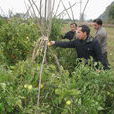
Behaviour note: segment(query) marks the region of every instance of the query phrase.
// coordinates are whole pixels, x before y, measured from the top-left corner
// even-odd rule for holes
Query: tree
[[[109,10],[109,17],[110,19],[114,19],[114,5],[112,5]]]

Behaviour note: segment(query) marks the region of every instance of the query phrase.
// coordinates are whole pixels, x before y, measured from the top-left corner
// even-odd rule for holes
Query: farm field
[[[10,2],[7,0],[1,0],[0,5],[0,114],[114,114],[114,0],[99,0],[101,1],[93,0],[68,0],[17,0]],[[92,42],[87,39],[90,31],[88,27],[89,26],[91,30],[91,36],[94,37],[96,32],[92,26],[94,21],[99,21],[94,23],[94,26],[99,27],[99,24],[103,24],[108,34],[107,45],[108,58],[111,69],[107,69],[105,62],[102,57],[99,45],[97,41]],[[79,35],[78,38],[82,40],[75,42],[70,40],[75,38],[75,34]],[[72,43],[60,43],[54,41],[67,41]],[[80,28],[76,32],[76,26]],[[82,25],[89,25],[85,26],[80,27]],[[94,19],[97,17],[98,19]]]
[[[114,26],[113,28],[111,27],[107,27],[106,29],[108,33],[108,56],[110,63],[112,67],[113,70],[114,68],[114,43],[113,45],[114,41]]]
[[[44,51],[40,50],[43,46],[41,48],[40,46],[39,39],[42,38],[37,26],[32,20],[24,20],[14,18],[10,20],[1,20],[0,33],[0,114],[36,114],[36,112],[39,114],[106,114],[113,114],[114,110],[114,71],[113,73],[114,65],[114,46],[113,44],[114,40],[113,36],[114,36],[113,28],[109,27],[105,27],[108,33],[108,57],[112,68],[110,71],[106,71],[102,70],[98,71],[92,67],[79,62],[76,58],[76,54],[74,49],[64,49],[60,48],[48,47],[46,58],[42,75],[41,79],[41,83],[39,86],[39,81]],[[55,20],[52,25],[52,29],[49,40],[61,40],[61,34],[63,34],[69,30],[69,25],[64,25],[60,24],[59,20]],[[32,61],[32,55],[36,44],[40,47],[36,51],[39,51],[40,54]],[[95,32],[91,27],[93,36]],[[39,90],[40,90],[39,102],[38,100]],[[57,57],[60,64],[57,64]],[[91,61],[89,62],[94,65]]]

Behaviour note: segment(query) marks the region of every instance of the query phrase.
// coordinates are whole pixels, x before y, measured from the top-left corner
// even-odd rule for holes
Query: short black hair
[[[82,32],[86,32],[88,37],[90,34],[90,28],[86,25],[80,25],[82,26],[78,26],[82,28],[81,30]]]
[[[92,21],[98,24],[98,25],[102,25],[103,23],[104,22],[100,19],[96,19]]]
[[[75,25],[76,28],[77,26],[77,24],[76,23],[72,23],[69,25]]]

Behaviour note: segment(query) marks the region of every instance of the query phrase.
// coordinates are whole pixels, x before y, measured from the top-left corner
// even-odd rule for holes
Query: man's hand
[[[49,43],[48,41],[48,46],[51,46],[55,44],[55,41],[50,41]]]

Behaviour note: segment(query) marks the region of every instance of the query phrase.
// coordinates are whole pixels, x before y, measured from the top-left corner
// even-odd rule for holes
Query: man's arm
[[[69,37],[68,31],[67,34],[66,32],[63,38],[64,38],[64,39]]]
[[[75,32],[70,31],[68,32],[67,32],[63,38],[63,39],[67,39],[72,40],[74,38],[75,34]]]
[[[103,44],[104,39],[108,38],[107,37],[107,34],[105,30],[101,29],[103,30],[101,30],[96,34],[95,38],[97,39],[101,46],[102,42]]]
[[[94,37],[98,40],[99,44],[101,44],[103,39],[104,39],[104,36],[103,36],[99,34]]]
[[[48,44],[48,46],[54,45],[55,46],[63,48],[75,48],[77,43],[77,41],[75,40],[73,41],[63,42],[57,41],[59,42],[55,41],[50,41]]]

